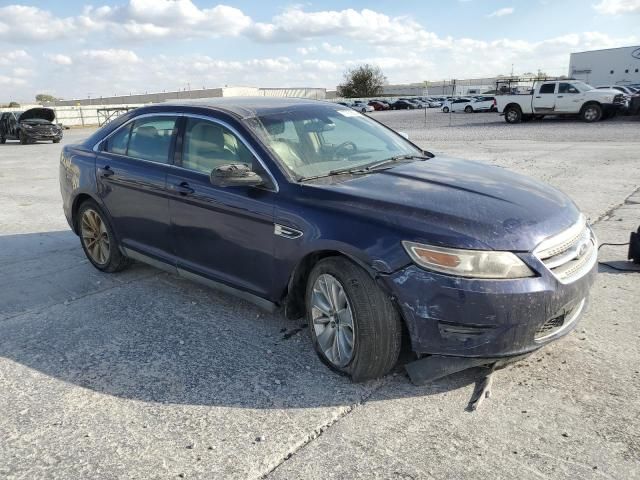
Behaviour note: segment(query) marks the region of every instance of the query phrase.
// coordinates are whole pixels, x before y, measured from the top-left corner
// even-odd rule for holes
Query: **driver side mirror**
[[[263,185],[265,182],[263,178],[258,174],[254,172],[245,164],[226,164],[215,168],[210,175],[210,183],[215,186],[219,187],[242,186],[250,187]]]

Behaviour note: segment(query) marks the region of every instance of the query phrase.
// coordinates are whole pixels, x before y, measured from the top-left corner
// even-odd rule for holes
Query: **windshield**
[[[595,88],[590,85],[586,83],[579,81],[574,81],[573,84],[579,91],[583,92],[591,90]]]
[[[249,119],[248,123],[285,168],[297,179],[329,175],[336,170],[355,169],[401,156],[424,156],[423,152],[398,135],[365,116],[353,110],[329,105],[307,106],[300,108],[293,108],[287,111],[268,113]]]

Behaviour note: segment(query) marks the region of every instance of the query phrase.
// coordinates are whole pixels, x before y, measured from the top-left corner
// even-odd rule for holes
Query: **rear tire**
[[[583,121],[587,123],[593,123],[598,121],[602,119],[603,111],[601,106],[597,104],[593,103],[584,106],[580,112],[580,116]]]
[[[389,298],[380,288],[367,272],[347,259],[339,257],[329,257],[318,262],[312,270],[308,280],[305,300],[308,320],[313,345],[320,359],[333,370],[349,376],[353,381],[358,382],[381,377],[390,371],[397,362],[401,346],[402,328],[400,316]],[[349,335],[352,341],[349,349]],[[345,356],[340,355],[341,350]]]
[[[130,265],[130,260],[123,255],[120,250],[113,229],[107,216],[95,201],[91,200],[86,200],[79,208],[76,219],[77,225],[77,230],[80,237],[81,244],[86,256],[95,268],[104,272],[111,273],[121,271]]]
[[[520,108],[515,106],[511,106],[506,108],[504,114],[506,123],[515,124],[522,122],[522,112]]]

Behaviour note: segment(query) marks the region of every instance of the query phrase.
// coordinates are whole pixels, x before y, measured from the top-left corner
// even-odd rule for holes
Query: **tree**
[[[51,95],[47,94],[37,94],[35,98],[37,102],[42,102],[40,103],[47,102],[53,102],[57,100],[57,98]]]
[[[17,102],[13,101],[9,103],[8,108],[20,108],[20,104]]]
[[[382,95],[383,87],[387,80],[379,67],[372,65],[366,64],[347,70],[344,75],[344,83],[338,86],[338,94],[343,97],[349,98],[360,97],[372,97]]]

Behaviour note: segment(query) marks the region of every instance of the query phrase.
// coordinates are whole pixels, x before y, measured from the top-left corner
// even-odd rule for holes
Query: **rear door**
[[[166,179],[171,166],[177,131],[178,115],[153,114],[141,116],[118,129],[101,144],[96,160],[96,173],[99,195],[108,211],[118,238],[125,248],[173,264],[169,227],[169,201],[166,189]]]
[[[275,182],[270,187],[219,187],[211,184],[210,175],[213,169],[224,164],[241,163],[251,166],[253,170],[267,176],[266,172],[247,143],[236,130],[222,120],[186,116],[179,143],[183,145],[177,157],[181,168],[177,168],[168,176],[167,185],[171,193],[170,210],[174,248],[179,268],[183,275],[195,274],[264,297],[270,297],[273,289],[274,239],[274,208]]]
[[[556,91],[557,83],[543,83],[537,93],[534,93],[533,104],[534,113],[549,113],[555,111],[556,99]]]

